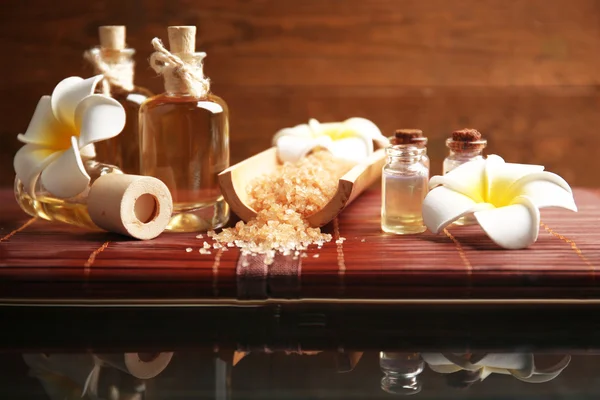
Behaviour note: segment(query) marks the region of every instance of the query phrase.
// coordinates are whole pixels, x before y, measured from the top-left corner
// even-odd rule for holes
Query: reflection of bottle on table
[[[418,394],[421,390],[421,383],[419,379],[419,374],[424,370],[424,363],[419,353],[382,352],[380,352],[380,366],[384,376],[381,381],[381,389],[389,393],[404,395]]]

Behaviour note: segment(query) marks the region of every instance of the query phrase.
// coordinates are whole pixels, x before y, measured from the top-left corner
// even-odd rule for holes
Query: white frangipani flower
[[[69,77],[60,82],[55,88],[51,96],[43,96],[38,104],[25,134],[18,135],[18,140],[26,144],[15,155],[14,166],[17,177],[23,184],[26,191],[33,196],[38,177],[47,191],[59,198],[71,198],[81,193],[88,187],[90,177],[85,170],[82,158],[90,158],[95,156],[93,143],[114,137],[120,133],[125,125],[125,112],[121,104],[112,98],[93,93],[97,84],[102,78],[102,74],[85,80],[79,77]]]
[[[273,139],[273,143],[277,148],[278,158],[283,162],[297,162],[315,148],[321,147],[330,151],[335,157],[359,163],[374,152],[374,142],[384,146],[388,144],[388,140],[374,123],[364,118],[351,118],[342,122],[320,123],[315,119],[310,119],[308,124],[302,124],[292,127],[283,129],[276,133]]]
[[[424,200],[422,212],[424,222],[428,229],[434,233],[438,233],[460,217],[473,214],[476,220],[489,237],[499,246],[509,249],[517,249],[526,248],[537,240],[540,222],[539,208],[548,207],[560,207],[576,212],[577,208],[570,187],[564,179],[555,174],[543,171],[544,166],[523,164],[507,163],[498,155],[489,155],[486,159],[468,162],[454,169],[445,175],[432,177],[429,184],[433,189],[429,192]]]

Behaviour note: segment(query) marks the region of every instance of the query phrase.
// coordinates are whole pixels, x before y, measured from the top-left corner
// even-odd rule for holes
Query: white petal
[[[368,147],[363,139],[358,137],[348,138],[333,141],[328,147],[329,149],[335,157],[346,160],[356,162],[360,162],[366,159],[373,152],[370,152]]]
[[[126,120],[126,115],[123,106],[115,100],[106,96],[95,94],[87,97],[82,100],[77,107],[75,113],[75,122],[79,132],[79,147],[81,148],[90,144],[115,137],[123,130]]]
[[[538,172],[524,177],[511,186],[510,192],[513,197],[520,195],[528,196],[538,208],[553,207],[561,207],[576,212],[577,208],[574,199],[571,188],[564,179],[554,173],[546,172]]]
[[[277,142],[281,137],[288,136],[297,136],[307,138],[312,138],[313,136],[312,132],[310,128],[307,124],[302,124],[292,127],[284,128],[277,132],[274,136],[272,142],[275,146]]]
[[[60,82],[55,88],[52,94],[51,103],[53,112],[59,121],[75,130],[75,111],[79,103],[86,97],[94,93],[95,88],[98,82],[102,79],[102,75],[99,75],[85,80],[79,77],[69,77]]]
[[[295,136],[281,136],[277,142],[277,153],[278,157],[281,162],[289,162],[296,163],[314,149],[318,147],[328,148],[332,141],[329,137],[325,136],[316,139],[312,139]]]
[[[538,172],[543,171],[545,167],[538,165],[521,164],[511,163],[507,163],[500,157],[496,155],[489,155],[486,159],[486,185],[487,189],[486,197],[486,201],[494,204],[499,207],[510,203],[512,197],[508,195],[509,187],[517,181],[527,175]]]
[[[357,117],[353,117],[346,120],[344,124],[350,127],[356,131],[364,135],[369,139],[377,143],[381,146],[385,146],[389,145],[389,139],[383,135],[381,131],[376,124],[369,120],[364,118]]]
[[[70,137],[72,133],[68,127],[58,121],[55,117],[52,110],[50,96],[43,96],[39,101],[33,115],[25,134],[18,135],[18,140],[25,143],[34,144],[57,150],[62,150],[67,149],[70,145]]]
[[[311,131],[312,136],[315,137],[319,136],[323,134],[325,129],[330,129],[333,127],[330,125],[338,125],[338,123],[328,123],[322,124],[317,120],[313,118],[311,118],[310,120],[309,118],[308,126]]]
[[[48,148],[32,144],[26,144],[17,152],[14,158],[13,163],[17,178],[23,183],[25,189],[29,195],[34,195],[34,188],[40,173],[46,166],[58,157],[60,153]]]
[[[470,198],[458,192],[442,186],[432,189],[426,196],[423,203],[422,214],[424,223],[431,232],[438,233],[450,224],[462,216],[481,210],[493,208],[490,204],[484,203],[477,203]]]
[[[96,157],[95,147],[93,143],[88,145],[87,145],[79,149],[82,159],[92,159]]]
[[[467,196],[477,203],[481,203],[485,202],[485,167],[486,163],[484,159],[479,159],[465,163],[459,166],[442,176],[435,176],[430,179],[429,184],[430,188],[441,185]]]
[[[536,242],[539,233],[540,217],[539,210],[531,200],[523,195],[515,198],[513,204],[503,207],[476,212],[473,214],[482,228],[490,238],[499,246],[508,249],[522,249],[527,247]]]
[[[45,189],[55,196],[61,198],[71,198],[83,192],[89,186],[90,178],[86,171],[82,162],[76,137],[71,137],[72,147],[64,152],[44,169],[41,175],[41,182]]]

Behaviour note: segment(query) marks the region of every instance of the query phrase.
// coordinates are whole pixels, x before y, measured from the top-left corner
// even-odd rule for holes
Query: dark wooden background
[[[455,128],[476,127],[489,139],[489,152],[500,154],[510,161],[540,163],[563,176],[574,186],[600,186],[599,128],[600,124],[600,0],[180,0],[62,0],[58,3],[44,0],[3,0],[0,4],[0,92],[2,108],[0,130],[0,186],[9,186],[13,180],[12,158],[19,146],[15,135],[24,132],[40,95],[49,94],[58,81],[70,75],[88,76],[92,73],[82,60],[82,51],[98,43],[97,26],[104,24],[126,24],[129,45],[137,49],[137,83],[158,92],[163,83],[148,66],[152,37],[167,39],[166,26],[176,24],[197,24],[199,50],[207,51],[206,70],[213,83],[213,91],[226,99],[231,109],[232,162],[236,162],[269,146],[271,137],[279,128],[305,122],[311,117],[327,122],[359,115],[371,119],[387,133],[398,127],[420,127],[429,135],[433,172],[437,174],[446,151],[442,140]]]

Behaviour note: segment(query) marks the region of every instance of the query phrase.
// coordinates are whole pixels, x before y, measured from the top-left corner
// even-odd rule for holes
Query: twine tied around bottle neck
[[[103,75],[103,78],[101,82],[102,93],[105,95],[110,96],[112,91],[115,89],[122,91],[129,92],[133,91],[135,87],[133,83],[134,77],[134,63],[132,60],[128,60],[116,63],[108,63],[103,60],[99,49],[92,49],[84,52],[84,57],[94,68],[97,72]]]
[[[200,98],[206,96],[210,90],[210,80],[204,76],[202,66],[193,65],[185,61],[165,48],[160,39],[154,37],[152,44],[155,50],[150,59],[150,65],[157,73],[164,75],[165,84],[165,88],[168,92],[183,93],[188,93],[194,97]]]

